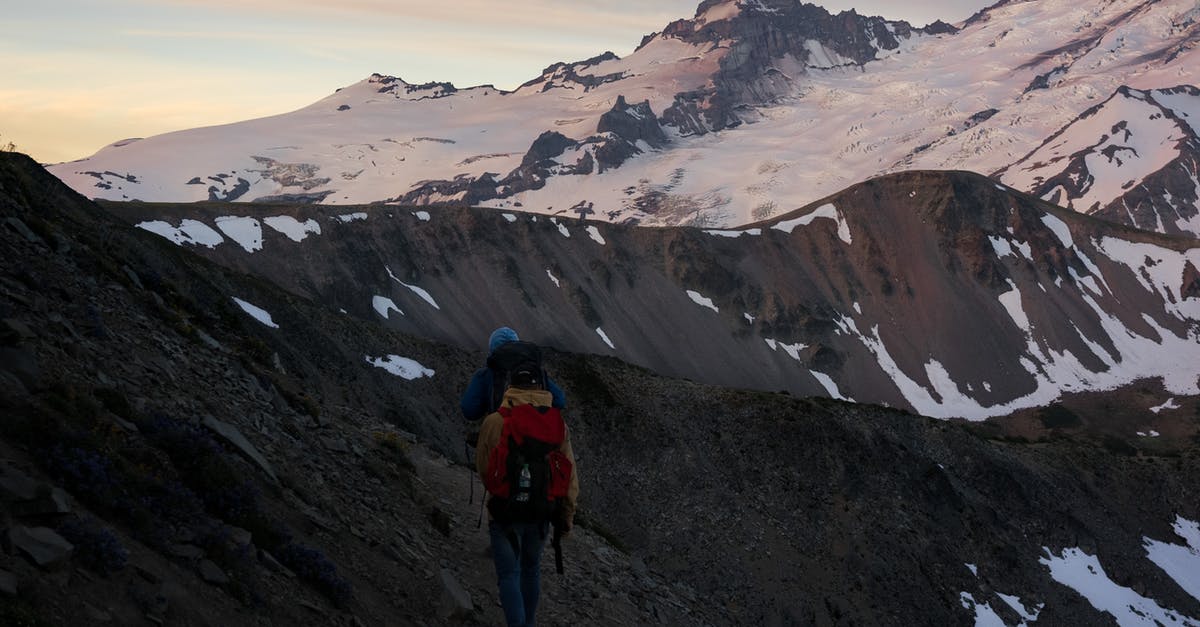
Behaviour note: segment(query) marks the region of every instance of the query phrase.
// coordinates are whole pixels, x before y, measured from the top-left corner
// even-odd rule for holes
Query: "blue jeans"
[[[498,583],[500,601],[509,627],[533,626],[540,593],[540,561],[548,533],[548,523],[500,523],[489,520],[489,532]]]

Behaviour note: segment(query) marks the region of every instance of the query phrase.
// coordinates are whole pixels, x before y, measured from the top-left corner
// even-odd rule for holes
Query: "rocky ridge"
[[[327,209],[298,206],[246,207],[236,219],[225,205],[109,204],[108,209],[130,222],[175,238],[183,227],[207,229],[211,236],[196,252],[364,319],[467,348],[495,327],[518,319],[538,329],[545,341],[567,351],[614,355],[664,374],[715,384],[882,403],[940,417],[986,418],[1047,404],[1065,394],[1120,387],[1141,379],[1162,378],[1157,398],[1145,400],[1144,410],[1173,398],[1195,398],[1198,304],[1195,282],[1200,250],[1196,241],[1137,231],[1075,214],[970,173],[912,172],[873,179],[776,219],[734,230],[651,229],[474,209],[369,207]],[[236,243],[230,220],[259,229],[254,250]],[[281,221],[308,225],[318,233],[293,238],[268,226]],[[401,313],[379,309],[385,298]],[[977,359],[981,340],[990,359]],[[581,216],[597,211],[582,205]]]

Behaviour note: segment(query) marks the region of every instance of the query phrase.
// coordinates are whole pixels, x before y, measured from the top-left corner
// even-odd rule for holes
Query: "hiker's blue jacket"
[[[460,402],[463,415],[466,420],[478,420],[497,410],[499,406],[493,406],[493,398],[498,397],[494,393],[496,371],[488,366],[477,371],[473,376]],[[546,376],[546,387],[552,396],[552,405],[560,409],[565,409],[566,400],[563,391],[555,384],[553,380]]]

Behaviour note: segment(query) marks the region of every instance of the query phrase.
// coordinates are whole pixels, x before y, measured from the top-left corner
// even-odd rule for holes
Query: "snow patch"
[[[1074,247],[1073,239],[1070,230],[1066,223],[1056,216],[1050,214],[1046,214],[1041,217],[1043,222],[1056,236],[1065,247],[1069,249]]]
[[[214,219],[218,228],[247,251],[252,253],[263,248],[261,225],[257,219],[250,217],[223,216]]]
[[[423,211],[418,211],[412,214],[419,220],[427,222],[431,220],[431,216],[429,212],[421,210]]]
[[[417,286],[408,284],[401,280],[393,274],[389,267],[385,266],[385,269],[394,281],[407,288],[416,294],[435,309],[440,310],[440,307],[429,293],[425,290]]]
[[[560,280],[556,277],[553,274],[549,268],[547,267],[546,272],[551,281],[554,283],[556,287],[561,287]]]
[[[1150,408],[1150,411],[1157,414],[1165,410],[1169,410],[1180,409],[1180,406],[1176,402],[1175,398],[1171,398],[1161,405],[1154,407]]]
[[[791,234],[797,226],[806,226],[819,217],[834,220],[838,226],[838,237],[848,244],[853,243],[848,225],[841,214],[833,204],[825,204],[810,213],[801,217],[779,222],[770,228]]]
[[[1145,537],[1143,539],[1148,558],[1171,577],[1180,587],[1193,597],[1200,601],[1200,524],[1178,516],[1173,526],[1176,535],[1185,540],[1183,545],[1170,544]]]
[[[851,398],[845,397],[841,394],[837,385],[830,376],[816,371],[810,370],[810,374],[823,386],[832,399],[854,402]]]
[[[793,359],[799,362],[803,361],[802,360],[799,353],[808,346],[802,343],[787,344],[771,338],[764,338],[764,340],[771,349],[775,351],[781,348]]]
[[[403,316],[404,312],[389,298],[377,295],[373,297],[373,307],[383,318],[388,319],[390,311],[394,310]]]
[[[510,223],[515,223],[517,219],[516,215],[509,213],[503,213],[502,216],[504,219]]]
[[[989,236],[989,239],[997,256],[1001,258],[1008,256],[1016,256],[1009,241],[1005,239],[993,236]]]
[[[356,221],[363,221],[367,219],[368,215],[364,212],[355,212],[357,213],[341,214],[334,217],[343,223],[348,223]]]
[[[1022,329],[1027,338],[1032,335],[1032,326],[1023,308],[1022,304],[1021,295],[1015,283],[1011,279],[1007,281],[1013,290],[999,295],[999,300],[1015,323],[1018,327]]]
[[[311,233],[318,235],[322,234],[319,223],[314,219],[310,219],[300,223],[296,218],[289,216],[276,216],[264,218],[263,223],[286,236],[290,239],[296,242],[301,242]]]
[[[1060,556],[1054,555],[1049,548],[1044,548],[1046,556],[1038,559],[1040,563],[1046,566],[1054,580],[1076,591],[1098,610],[1112,615],[1120,625],[1145,625],[1149,626],[1179,624],[1195,627],[1200,626],[1200,622],[1158,605],[1155,601],[1139,595],[1132,589],[1118,585],[1109,578],[1097,558],[1084,552],[1078,548],[1064,548]]]
[[[556,226],[561,234],[566,238],[570,238],[570,233],[564,224],[559,223],[556,218],[550,218],[551,222]]]
[[[183,219],[179,227],[175,227],[164,221],[150,221],[139,223],[136,227],[159,235],[172,241],[177,245],[190,244],[204,246],[208,248],[214,248],[225,241],[219,233],[204,223],[189,219]]]
[[[972,595],[963,591],[960,595],[960,601],[964,609],[975,611],[975,627],[1005,627],[1004,622],[994,610],[986,603],[980,603],[976,601]]]
[[[271,328],[280,328],[273,320],[272,317],[267,311],[241,299],[234,297],[233,300],[242,310],[261,323]]]
[[[593,240],[602,245],[606,245],[606,240],[602,236],[596,226],[592,225],[587,227],[586,230],[589,235]]]
[[[435,371],[423,366],[415,360],[395,355],[388,355],[384,357],[374,358],[365,356],[367,362],[376,367],[384,369],[392,374],[408,380],[413,380],[425,377],[433,378]]]
[[[615,349],[614,345],[602,328],[598,327],[594,330],[600,337],[610,348]]]
[[[1011,608],[1025,621],[1030,623],[1036,622],[1046,604],[1040,603],[1032,612],[1027,610],[1020,598],[1014,595],[1009,595],[997,592],[997,596]]]
[[[691,290],[687,290],[687,294],[691,300],[697,304],[719,313],[718,307],[714,304],[712,300],[703,296],[698,292]]]

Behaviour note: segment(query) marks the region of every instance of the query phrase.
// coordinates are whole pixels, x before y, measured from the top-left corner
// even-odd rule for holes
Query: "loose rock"
[[[44,569],[52,569],[62,566],[72,555],[74,546],[53,530],[45,527],[33,527],[15,526],[9,530],[8,538],[10,543],[14,548],[28,557],[38,566]]]

